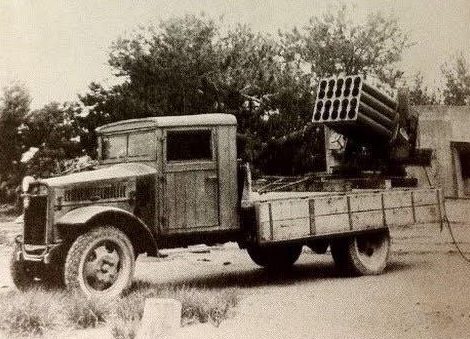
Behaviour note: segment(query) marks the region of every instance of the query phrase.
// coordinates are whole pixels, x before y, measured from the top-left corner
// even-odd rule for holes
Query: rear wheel
[[[260,266],[273,270],[279,270],[286,269],[290,267],[296,262],[299,257],[301,253],[302,247],[301,245],[286,245],[278,246],[280,245],[263,247],[252,245],[247,247],[248,254],[255,263]]]
[[[387,263],[390,246],[390,236],[388,230],[383,232],[371,234],[363,234],[348,238],[338,240],[331,243],[331,252],[336,265],[341,272],[348,275],[376,275],[382,273]]]
[[[115,227],[107,226],[93,229],[77,238],[70,248],[68,252],[65,264],[65,282],[68,289],[79,289],[88,296],[103,298],[113,298],[117,296],[126,288],[130,285],[133,276],[135,264],[135,257],[133,247],[130,241],[126,235]]]

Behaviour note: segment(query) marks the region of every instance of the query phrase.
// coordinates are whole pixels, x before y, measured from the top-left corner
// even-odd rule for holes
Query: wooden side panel
[[[383,227],[383,213],[381,209],[376,210],[357,212],[352,212],[351,217],[352,229],[356,230],[371,229]]]
[[[322,196],[315,199],[315,204],[317,215],[325,215],[343,213],[347,213],[348,211],[347,202],[344,196]]]
[[[316,229],[317,235],[321,235],[340,232],[349,230],[349,218],[347,213],[339,213],[341,214],[321,215],[316,215]]]
[[[220,206],[220,227],[224,229],[232,229],[238,227],[237,194],[237,170],[236,147],[236,126],[222,126],[218,127],[217,136],[218,151],[217,155],[218,159],[219,192]]]
[[[255,204],[259,229],[259,241],[264,242],[290,240],[312,236],[342,233],[381,228],[388,226],[412,225],[418,223],[441,223],[440,192],[434,189],[426,189],[424,190],[406,190],[398,191],[390,190],[362,193],[343,194],[328,196],[321,196],[302,198],[290,197],[285,199],[267,200]]]
[[[439,219],[439,211],[437,206],[419,206],[415,208],[416,222],[419,223],[431,223],[438,219]]]
[[[412,224],[414,223],[413,216],[413,212],[412,207],[394,207],[396,208],[387,209],[385,210],[386,222],[387,226],[402,226]]]
[[[396,192],[385,192],[384,195],[384,208],[387,209],[396,208],[400,208],[404,206],[412,206],[411,195],[410,191],[398,191]]]
[[[175,173],[169,173],[166,177],[165,201],[165,209],[167,224],[167,228],[176,228],[176,202],[175,200],[176,194],[174,193],[176,188],[175,181]]]

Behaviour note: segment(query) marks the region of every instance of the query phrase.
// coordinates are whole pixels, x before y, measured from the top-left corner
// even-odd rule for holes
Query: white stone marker
[[[137,339],[170,339],[181,326],[181,311],[182,307],[181,302],[173,299],[148,298],[145,302],[143,317],[142,319],[140,328],[137,335]]]

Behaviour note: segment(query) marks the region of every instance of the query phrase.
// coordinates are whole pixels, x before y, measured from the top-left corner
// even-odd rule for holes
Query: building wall
[[[470,151],[470,107],[466,106],[416,106],[411,108],[419,117],[419,124],[418,147],[425,148],[431,148],[434,150],[431,168],[426,169],[430,180],[433,186],[437,186],[442,188],[445,196],[461,196],[465,194],[465,183],[462,177],[460,153],[455,144],[464,147],[468,144],[468,148]],[[421,186],[428,186],[428,180],[424,168],[413,167],[409,169],[410,174],[416,176]]]

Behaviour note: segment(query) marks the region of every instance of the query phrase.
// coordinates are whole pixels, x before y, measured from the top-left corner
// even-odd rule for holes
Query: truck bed
[[[266,243],[320,237],[381,229],[393,226],[400,226],[424,223],[442,223],[444,210],[443,201],[440,190],[432,188],[418,189],[361,190],[349,192],[273,192],[260,195],[254,194],[251,198],[255,208],[258,227],[258,243]]]

